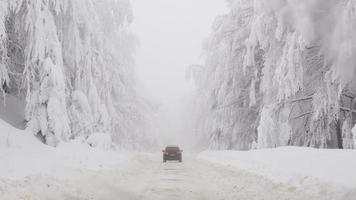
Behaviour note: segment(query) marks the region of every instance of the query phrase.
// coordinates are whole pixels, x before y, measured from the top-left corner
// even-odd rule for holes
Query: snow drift
[[[263,176],[276,182],[292,185],[310,193],[321,193],[331,199],[354,199],[356,192],[356,173],[354,169],[356,166],[354,159],[356,151],[352,150],[332,150],[292,147],[281,147],[281,148],[247,151],[205,151],[198,155],[199,159],[218,165],[234,168]],[[327,196],[324,192],[328,192]]]
[[[32,134],[29,132],[17,129],[0,119],[0,155],[2,163],[0,167],[0,180],[15,179],[23,180],[25,177],[32,176],[39,176],[62,177],[68,175],[71,170],[99,170],[128,169],[136,164],[131,157],[133,155],[123,151],[109,151],[99,146],[96,149],[89,145],[91,141],[79,138],[67,143],[62,143],[56,148],[51,147],[43,144]]]

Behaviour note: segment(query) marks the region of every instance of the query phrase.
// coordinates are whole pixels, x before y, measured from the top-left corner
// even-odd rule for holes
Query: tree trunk
[[[341,121],[338,119],[336,123],[336,134],[338,147],[339,149],[343,149],[343,143],[342,132]]]

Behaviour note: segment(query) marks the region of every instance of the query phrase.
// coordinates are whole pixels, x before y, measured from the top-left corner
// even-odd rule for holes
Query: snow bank
[[[291,147],[280,147],[282,148],[247,151],[206,151],[199,154],[197,158],[219,165],[235,167],[241,170],[245,170],[249,172],[264,176],[277,182],[287,183],[292,185],[305,187],[308,182],[314,184],[308,184],[308,186],[316,186],[315,182],[336,185],[354,190],[356,190],[356,150],[333,150]]]
[[[70,176],[70,172],[74,170],[121,170],[133,168],[137,163],[132,158],[132,154],[122,151],[109,151],[90,147],[86,141],[77,139],[66,143],[60,143],[57,148],[55,148],[45,145],[38,141],[32,133],[16,129],[0,119],[0,179],[9,179],[13,180],[22,179],[29,176],[37,175],[62,178],[61,177]]]
[[[34,136],[34,135],[24,131],[15,128],[1,119],[0,120],[0,149],[6,148],[21,149],[25,148],[26,149],[35,148],[35,147],[39,148],[44,145],[41,144]]]

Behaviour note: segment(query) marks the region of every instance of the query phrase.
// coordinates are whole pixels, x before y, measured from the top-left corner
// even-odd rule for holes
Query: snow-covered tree
[[[6,30],[5,25],[7,9],[7,4],[5,1],[1,1],[3,2],[0,2],[0,89],[1,93],[4,93],[5,85],[7,85],[9,81],[8,69],[7,64],[8,61],[6,43]]]
[[[218,17],[218,26],[214,26],[214,30],[212,38],[208,45],[205,64],[200,70],[200,74],[196,76],[200,99],[205,101],[206,105],[199,113],[210,113],[197,123],[201,130],[202,134],[212,138],[209,143],[211,147],[220,148],[247,148],[256,145],[261,148],[285,145],[295,145],[332,148],[352,147],[352,137],[351,129],[355,123],[354,101],[356,96],[354,83],[356,64],[355,65],[356,23],[355,0],[320,0],[310,1],[306,0],[296,1],[273,0],[269,1],[259,0],[231,0],[227,2],[231,12],[223,17]],[[224,111],[219,110],[226,107],[227,102],[234,102]],[[215,142],[223,143],[216,147]]]
[[[214,24],[213,35],[207,42],[205,49],[205,54],[206,60],[205,65],[200,67],[196,66],[197,69],[193,70],[198,89],[197,100],[196,104],[202,108],[204,114],[200,115],[197,130],[199,135],[203,135],[204,140],[209,141],[210,148],[229,149],[246,149],[250,148],[250,144],[256,139],[257,123],[259,116],[260,93],[259,78],[261,74],[261,62],[256,62],[256,66],[248,68],[245,63],[245,57],[247,53],[247,49],[244,42],[248,37],[250,33],[250,25],[253,15],[252,1],[231,1],[229,5],[233,8],[229,14],[217,18]],[[262,56],[257,54],[256,57]]]
[[[26,115],[27,127],[47,144],[55,146],[59,142],[82,136],[86,137],[97,132],[109,134],[115,143],[120,144],[128,137],[137,137],[137,143],[147,141],[149,136],[143,127],[146,123],[136,124],[137,118],[145,122],[151,110],[149,105],[146,110],[140,108],[148,105],[136,92],[133,55],[135,48],[136,39],[130,31],[129,26],[133,19],[131,7],[129,0],[106,0],[102,1],[86,0],[33,0],[29,1],[21,0],[2,1],[0,9],[5,11],[0,13],[0,44],[0,53],[4,52],[4,59],[0,59],[0,82],[10,88],[10,94],[26,100]]]

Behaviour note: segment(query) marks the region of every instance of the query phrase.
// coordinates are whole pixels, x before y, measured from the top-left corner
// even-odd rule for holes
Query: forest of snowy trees
[[[352,133],[352,129],[356,121],[356,81],[355,77],[356,61],[356,0],[228,0],[228,6],[230,10],[228,14],[218,17],[213,26],[213,33],[204,48],[205,64],[201,66],[192,66],[190,70],[198,87],[195,101],[197,114],[195,131],[199,138],[211,148],[216,149],[244,149],[274,147],[285,145],[307,146],[322,148],[356,148],[356,133]]]
[[[135,88],[135,79],[133,54],[136,46],[136,39],[129,29],[133,16],[129,0],[108,0],[102,1],[83,0],[0,0],[0,95],[2,99],[15,98],[25,104],[24,117],[23,122],[26,128],[32,132],[45,143],[55,147],[60,141],[67,141],[76,137],[89,137],[94,134],[100,134],[111,139],[118,145],[142,146],[142,144],[150,145],[152,141],[146,134],[150,129],[150,123],[148,119],[152,111],[151,105],[138,95]]]
[[[268,148],[286,145],[307,146],[321,148],[356,148],[356,102],[356,0],[226,0],[230,13],[217,17],[213,25],[213,33],[204,46],[205,64],[192,66],[189,72],[195,81],[197,89],[189,115],[194,117],[192,123],[200,145],[215,149],[243,149]],[[134,56],[137,40],[129,28],[134,18],[129,0],[0,0],[0,109],[9,104],[18,109],[23,105],[21,127],[33,133],[44,143],[52,146],[76,138],[84,138],[90,141],[96,138],[105,138],[120,146],[127,148],[149,147],[155,142],[152,134],[154,107],[140,95],[137,89]]]

